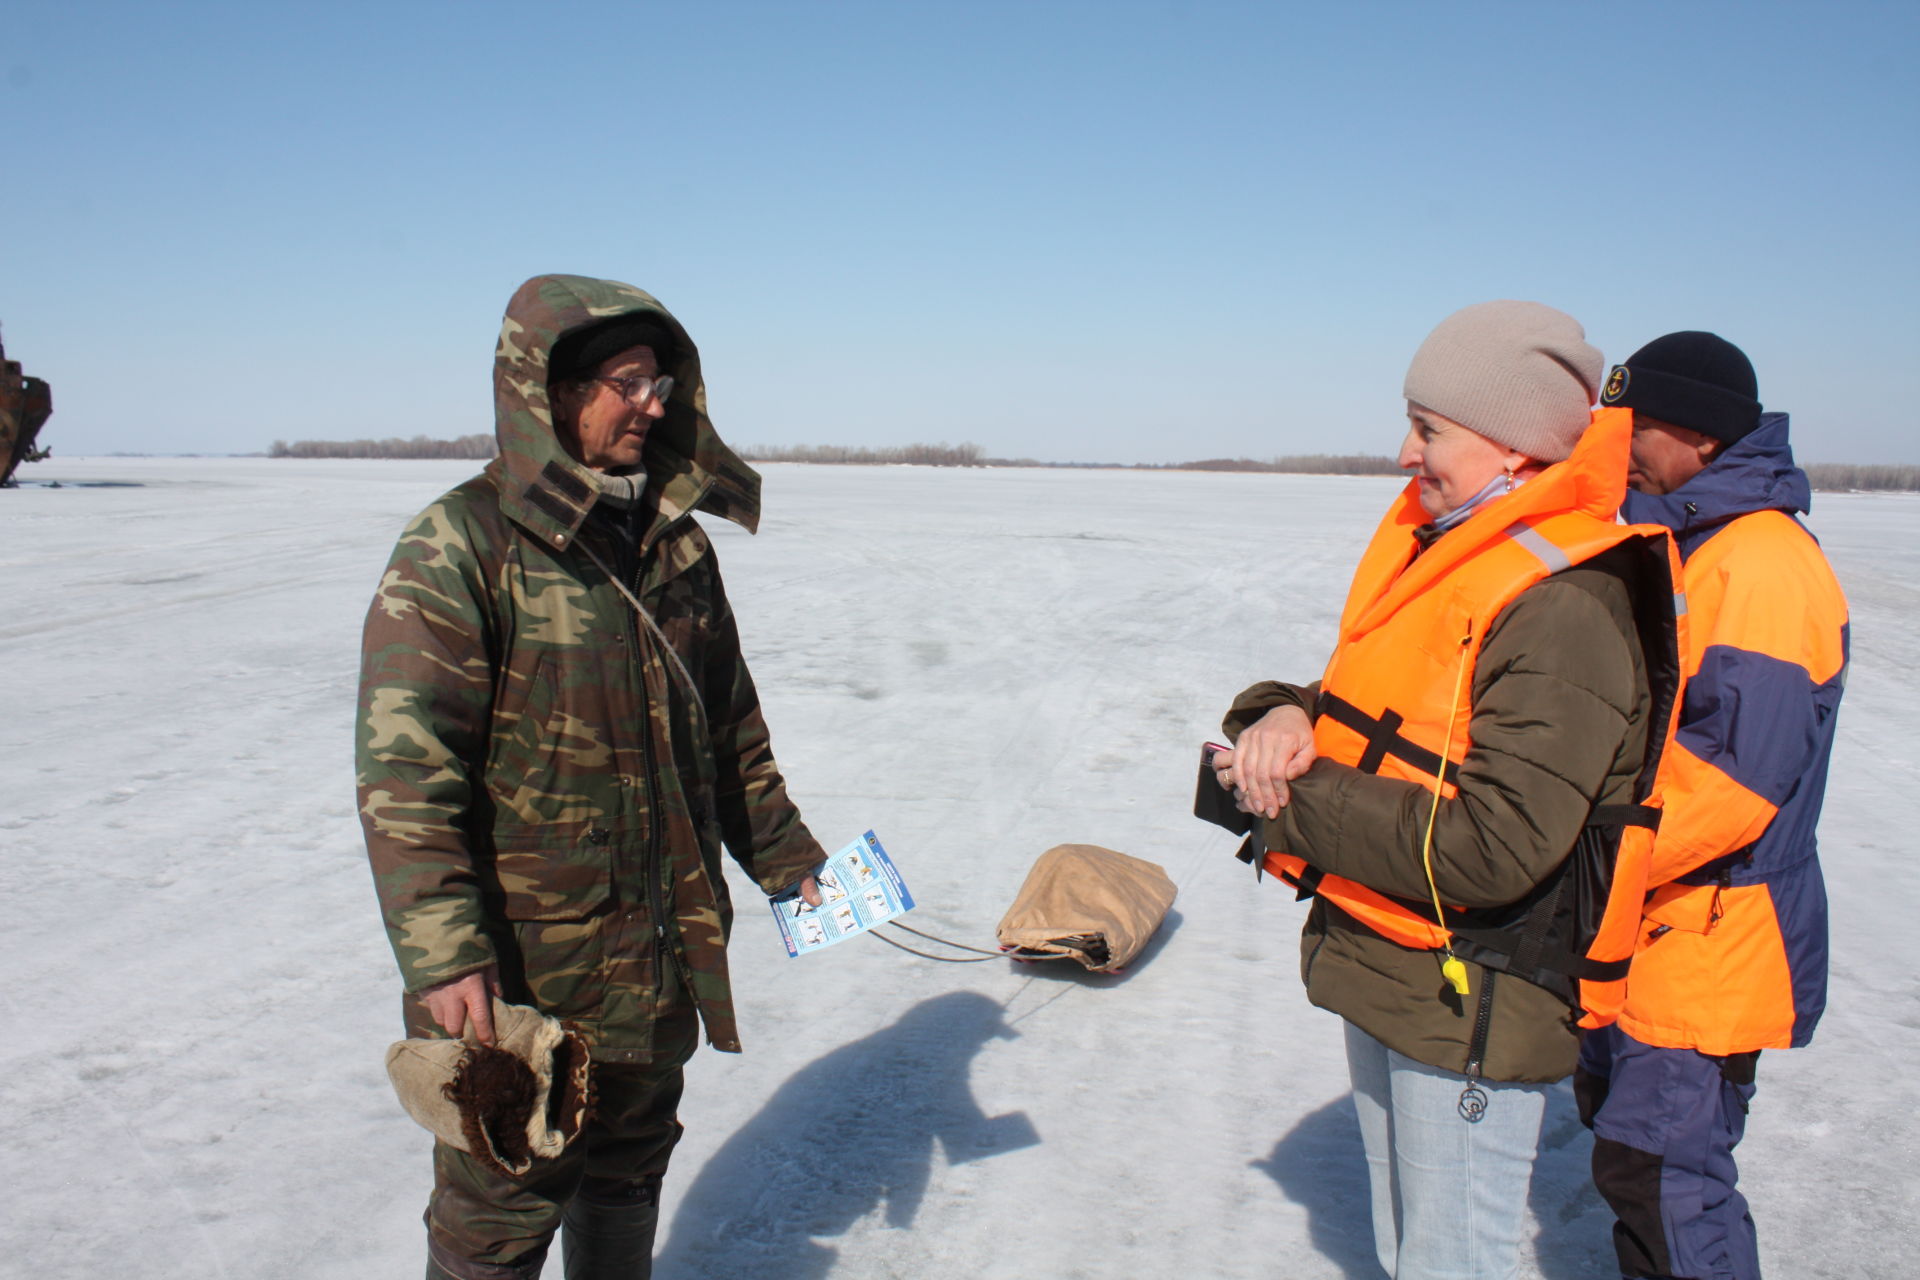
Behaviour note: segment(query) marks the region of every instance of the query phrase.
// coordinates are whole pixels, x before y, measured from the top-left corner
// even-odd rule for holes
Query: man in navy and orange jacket
[[[1742,1135],[1760,1050],[1806,1045],[1824,1008],[1828,960],[1826,896],[1814,842],[1849,650],[1845,598],[1816,542],[1795,517],[1809,508],[1810,484],[1792,459],[1785,413],[1762,413],[1752,366],[1740,349],[1711,333],[1679,332],[1654,340],[1611,372],[1601,402],[1634,410],[1634,438],[1624,519],[1670,527],[1681,552],[1692,645],[1642,928],[1617,1025],[1587,1034],[1575,1083],[1583,1117],[1595,1132],[1594,1179],[1617,1216],[1614,1235],[1622,1276],[1753,1279],[1760,1273],[1753,1225],[1731,1151]]]

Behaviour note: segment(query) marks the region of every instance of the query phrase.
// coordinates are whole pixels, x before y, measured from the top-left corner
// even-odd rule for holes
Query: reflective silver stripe
[[[1676,592],[1674,596],[1674,612],[1676,617],[1686,616],[1688,612],[1688,604],[1686,592]]]
[[[1519,543],[1538,558],[1548,567],[1549,573],[1557,573],[1572,567],[1572,562],[1563,551],[1526,524],[1517,522],[1504,531],[1506,536]]]

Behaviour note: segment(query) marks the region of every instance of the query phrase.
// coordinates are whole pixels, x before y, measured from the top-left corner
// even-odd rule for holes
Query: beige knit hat
[[[1428,335],[1413,358],[1404,383],[1404,398],[1465,426],[1495,442],[1544,462],[1565,460],[1587,426],[1605,365],[1600,351],[1587,343],[1580,323],[1564,313],[1536,302],[1501,300],[1472,305],[1450,315]]]
[[[488,1167],[515,1177],[525,1173],[536,1159],[558,1156],[583,1127],[589,1103],[589,1051],[585,1040],[558,1021],[526,1006],[510,1005],[496,998],[492,1003],[496,1045],[489,1048],[472,1039],[409,1039],[394,1043],[386,1054],[387,1071],[402,1105],[413,1118],[442,1141],[471,1155]]]

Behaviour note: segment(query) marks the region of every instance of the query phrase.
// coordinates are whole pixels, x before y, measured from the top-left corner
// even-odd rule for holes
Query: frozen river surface
[[[984,943],[1035,856],[1060,841],[1099,843],[1163,863],[1181,895],[1153,951],[1117,979],[1005,963],[931,964],[865,939],[791,962],[743,876],[733,954],[747,1053],[695,1057],[663,1217],[659,1278],[1376,1277],[1337,1020],[1306,1005],[1295,975],[1300,906],[1232,861],[1230,838],[1189,818],[1195,752],[1236,690],[1261,677],[1311,678],[1324,660],[1348,574],[1394,482],[1261,475],[771,467],[761,536],[711,523],[785,770],[815,832],[833,845],[876,828],[922,904],[911,924]],[[398,1111],[380,1066],[397,1026],[397,977],[377,918],[353,809],[350,737],[360,615],[405,518],[473,468],[460,463],[85,459],[37,464],[29,488],[0,495],[0,902],[0,1055],[4,1056],[0,1272],[10,1277],[406,1277],[420,1274],[429,1140]],[[1920,499],[1822,494],[1813,519],[1854,605],[1854,663],[1821,838],[1834,907],[1833,1003],[1812,1049],[1765,1055],[1743,1165],[1772,1277],[1896,1277],[1920,1273],[1913,1076],[1920,1054],[1920,881],[1910,845],[1920,821]],[[1563,1085],[1548,1108],[1525,1275],[1573,1280],[1612,1274],[1607,1215],[1586,1182],[1588,1143]]]

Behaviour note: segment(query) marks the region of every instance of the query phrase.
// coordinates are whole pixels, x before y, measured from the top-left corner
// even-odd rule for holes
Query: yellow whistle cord
[[[1439,771],[1434,778],[1432,802],[1423,840],[1422,855],[1423,867],[1436,915],[1436,923],[1444,930],[1444,913],[1432,868],[1432,849],[1434,829],[1441,800],[1446,766],[1450,758],[1454,727],[1457,718],[1467,665],[1468,650],[1472,637],[1470,632],[1460,640],[1460,656],[1448,718],[1446,734]],[[1470,993],[1465,964],[1454,955],[1449,934],[1441,971],[1456,993],[1463,997]]]

